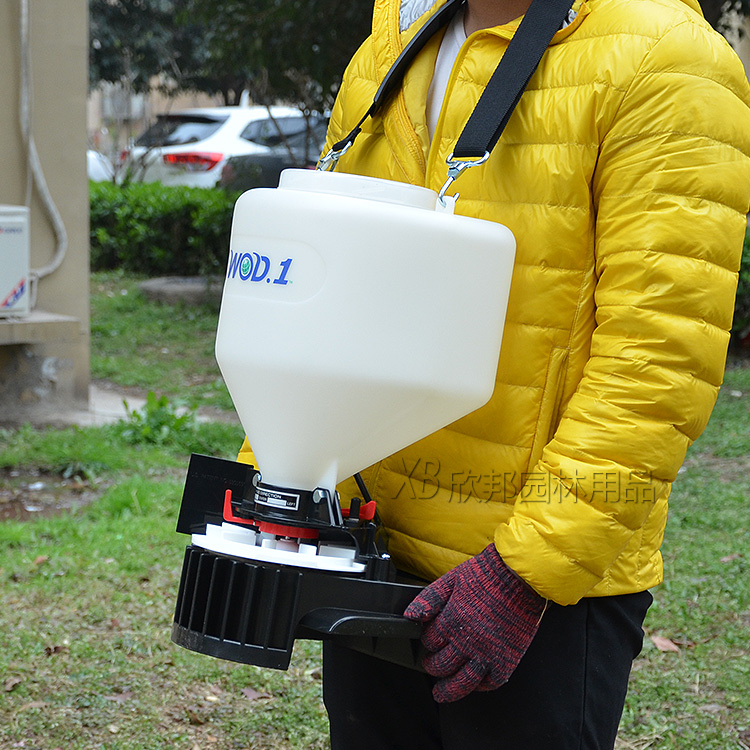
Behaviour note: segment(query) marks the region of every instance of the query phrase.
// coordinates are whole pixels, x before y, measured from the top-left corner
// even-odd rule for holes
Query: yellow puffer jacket
[[[750,192],[750,90],[741,65],[725,41],[710,29],[693,0],[592,0],[576,3],[577,18],[556,36],[488,162],[465,172],[457,183],[457,212],[505,224],[517,236],[518,248],[496,388],[489,404],[363,472],[388,532],[389,551],[400,568],[432,580],[494,541],[504,560],[540,594],[564,605],[584,597],[639,592],[662,579],[661,546],[670,487],[688,447],[706,425],[722,378]],[[382,116],[368,122],[356,143],[342,158],[337,169],[440,189],[446,177],[445,161],[518,23],[472,34],[456,61],[435,136],[429,143],[424,104],[442,34],[436,36],[410,67],[402,87]],[[373,32],[351,62],[332,115],[329,144],[346,136],[369,106],[377,86],[405,44],[438,6],[422,0],[375,0]],[[342,498],[357,494],[354,484],[341,485]],[[250,460],[246,444],[239,458]]]

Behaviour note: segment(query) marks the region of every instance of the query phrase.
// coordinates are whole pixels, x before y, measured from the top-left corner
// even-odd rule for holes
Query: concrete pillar
[[[44,420],[59,411],[87,406],[90,373],[89,358],[89,287],[88,184],[86,166],[86,101],[88,85],[88,3],[84,0],[29,0],[29,16],[31,65],[31,127],[36,147],[52,201],[57,207],[68,236],[68,249],[59,269],[36,284],[34,310],[26,317],[0,317],[0,422]],[[29,168],[19,115],[21,95],[21,0],[0,2],[0,99],[5,104],[0,110],[0,204],[30,206],[30,268],[40,269],[55,258],[57,242],[47,208],[37,189],[29,190]]]

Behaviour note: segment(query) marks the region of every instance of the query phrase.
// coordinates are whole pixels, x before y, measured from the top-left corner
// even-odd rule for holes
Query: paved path
[[[111,388],[92,383],[89,390],[89,410],[73,410],[56,413],[51,421],[64,424],[76,424],[82,426],[94,426],[107,424],[126,418],[127,414],[123,401],[127,401],[128,408],[132,411],[141,409],[146,403],[146,398]],[[197,413],[198,421],[236,421],[239,425],[239,421],[235,414],[209,408],[201,409]]]

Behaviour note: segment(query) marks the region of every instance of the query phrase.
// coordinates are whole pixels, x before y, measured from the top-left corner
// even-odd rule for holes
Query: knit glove
[[[439,678],[433,688],[433,696],[438,703],[457,701],[475,690],[486,691],[498,688],[508,680],[523,656],[537,631],[547,601],[537,594],[508,567],[491,544],[481,553],[459,565],[425,588],[406,609],[404,617],[424,623],[421,641],[429,653],[422,664],[429,675]]]

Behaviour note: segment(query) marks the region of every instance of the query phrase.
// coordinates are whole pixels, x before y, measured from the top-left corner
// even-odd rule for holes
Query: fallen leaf
[[[249,701],[261,699],[266,699],[272,697],[267,693],[261,693],[250,687],[241,690],[242,693]]]
[[[209,702],[219,702],[219,698],[215,695],[205,695],[205,700]]]
[[[742,553],[734,553],[721,558],[720,557],[720,562],[727,563],[743,557]]]
[[[686,638],[674,638],[670,640],[677,646],[683,648],[693,648],[696,646],[696,642]]]
[[[105,696],[105,700],[111,700],[117,702],[123,703],[132,698],[134,693],[131,691],[125,691],[115,695]]]
[[[668,638],[654,635],[655,636],[651,636],[651,640],[658,650],[665,652],[675,652],[679,653],[679,648],[673,641]]]
[[[185,710],[190,724],[192,725],[199,726],[205,724],[205,719],[199,715],[195,709],[186,706]]]
[[[54,655],[62,653],[67,650],[67,646],[63,645],[56,645],[52,646],[45,646],[45,653],[48,657]]]
[[[4,692],[12,692],[18,685],[22,683],[22,678],[15,676],[13,676],[6,679],[4,683],[3,688]]]
[[[726,707],[719,704],[707,704],[698,707],[698,710],[704,712],[715,714],[727,709]]]
[[[107,726],[110,733],[115,734],[119,732],[119,728],[117,725],[111,724]]]
[[[34,559],[33,564],[35,566],[40,566],[48,562],[49,560],[49,556],[47,555],[39,555]]]
[[[43,701],[34,701],[29,703],[25,704],[18,709],[19,712],[31,709],[38,708],[44,708],[47,704]]]

